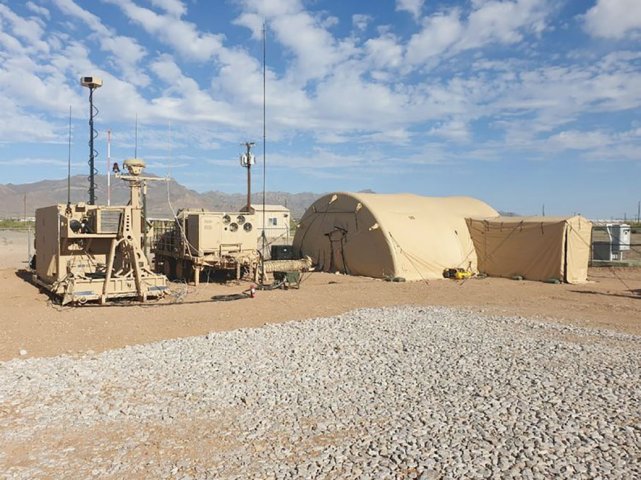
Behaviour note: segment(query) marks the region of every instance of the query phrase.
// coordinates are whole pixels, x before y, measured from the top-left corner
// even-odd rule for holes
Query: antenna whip
[[[139,158],[137,157],[138,137],[138,114],[136,114],[135,121],[135,145],[134,158]]]
[[[69,114],[68,137],[68,148],[67,183],[67,208],[69,208],[71,203],[71,153],[72,131],[72,107],[70,104],[69,109]]]
[[[265,228],[266,212],[265,213],[266,205],[266,24],[264,20],[262,34],[263,32],[263,103],[263,181],[262,204],[262,223],[263,227],[262,236],[262,250],[263,256],[265,256],[266,240]]]

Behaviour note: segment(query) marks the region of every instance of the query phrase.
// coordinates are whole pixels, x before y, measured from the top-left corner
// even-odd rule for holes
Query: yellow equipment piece
[[[443,270],[443,277],[447,278],[459,280],[466,279],[472,277],[473,273],[470,271],[463,268],[448,268]]]
[[[472,276],[472,272],[461,269],[457,269],[459,270],[455,273],[455,278],[460,280],[461,279],[466,279],[471,277]]]

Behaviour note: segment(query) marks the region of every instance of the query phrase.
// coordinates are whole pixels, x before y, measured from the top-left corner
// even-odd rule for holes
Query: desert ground
[[[162,300],[146,304],[122,303],[105,306],[61,307],[52,303],[49,297],[29,282],[30,275],[26,273],[27,239],[25,232],[5,231],[0,233],[0,361],[18,357],[21,350],[29,357],[51,356],[91,351],[95,352],[167,339],[203,335],[209,332],[260,326],[265,324],[335,315],[362,307],[380,307],[398,305],[430,305],[467,307],[500,314],[539,318],[544,321],[563,322],[574,325],[603,328],[641,335],[641,268],[590,268],[589,283],[578,285],[557,285],[497,278],[473,279],[464,281],[440,280],[425,282],[391,283],[376,279],[319,273],[306,274],[300,289],[257,292],[256,298],[225,302],[213,301],[215,296],[239,293],[247,288],[247,284],[205,284],[198,287],[177,283],[171,284],[172,294]]]
[[[641,404],[641,268],[591,268],[586,285],[560,285],[495,278],[398,283],[323,273],[306,273],[300,289],[259,291],[254,298],[216,302],[215,297],[243,292],[248,284],[171,285],[172,295],[143,305],[129,302],[103,306],[61,307],[28,281],[25,234],[1,232],[0,247],[0,453],[0,469],[11,479],[52,478],[488,478],[633,478],[641,475]]]
[[[470,279],[465,281],[439,280],[424,282],[392,283],[375,279],[313,272],[305,275],[300,289],[257,292],[256,298],[225,302],[212,300],[216,296],[239,293],[247,288],[247,284],[204,284],[197,288],[179,283],[171,284],[172,296],[143,305],[129,302],[104,306],[62,307],[55,305],[48,296],[33,285],[27,272],[27,233],[3,230],[0,235],[0,361],[18,357],[21,351],[30,357],[51,356],[91,351],[96,352],[166,339],[203,335],[209,332],[260,326],[265,324],[335,315],[362,307],[379,307],[397,305],[431,305],[467,307],[500,314],[534,317],[547,321],[602,328],[641,335],[641,268],[590,268],[589,283],[578,285],[558,285],[498,278]]]

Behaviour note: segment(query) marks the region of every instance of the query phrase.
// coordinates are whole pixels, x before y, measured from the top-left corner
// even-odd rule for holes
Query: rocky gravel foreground
[[[0,478],[17,479],[55,478],[154,478],[200,479],[217,478],[536,478],[641,478],[641,337],[632,336],[445,308],[401,307],[359,310],[345,315],[169,341],[77,357],[14,360],[0,364]]]

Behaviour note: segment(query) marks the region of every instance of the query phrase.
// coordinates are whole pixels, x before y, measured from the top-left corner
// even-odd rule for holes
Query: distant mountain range
[[[149,182],[147,204],[150,217],[172,218],[172,210],[184,208],[202,208],[212,211],[237,211],[246,204],[246,193],[229,194],[217,191],[199,193],[171,180],[168,185],[164,182]],[[0,184],[0,218],[22,218],[25,214],[24,200],[26,195],[26,217],[33,217],[37,208],[54,204],[67,202],[67,178],[59,180],[43,180],[38,182],[25,184]],[[300,219],[308,207],[324,193],[306,193],[266,192],[265,204],[286,206],[294,219]],[[71,202],[88,201],[88,178],[82,174],[71,177]],[[129,190],[126,183],[121,180],[112,177],[112,196],[111,201],[112,205],[125,204],[129,201]],[[96,194],[99,204],[107,204],[106,175],[96,175]],[[252,196],[252,204],[257,205],[262,204],[262,192],[254,192]],[[517,215],[511,212],[498,212],[503,215]],[[371,190],[364,190],[359,193],[376,193]]]
[[[172,217],[172,209],[189,208],[202,208],[213,211],[236,211],[246,204],[246,194],[242,193],[231,194],[215,191],[199,193],[171,180],[168,185],[164,182],[149,182],[147,202],[150,217]],[[34,217],[36,209],[44,206],[67,202],[67,178],[59,180],[47,180],[26,184],[0,184],[0,218],[22,218],[25,212],[24,203],[26,193],[26,217]],[[304,193],[266,192],[265,204],[283,205],[290,209],[293,218],[299,219],[308,207],[323,194],[306,192]],[[85,175],[71,176],[71,203],[88,200],[88,182]],[[125,182],[112,177],[112,194],[111,201],[112,205],[125,204],[129,201],[129,190]],[[99,204],[107,204],[106,175],[96,175],[96,194]],[[254,205],[262,204],[262,192],[252,193],[252,201]]]

